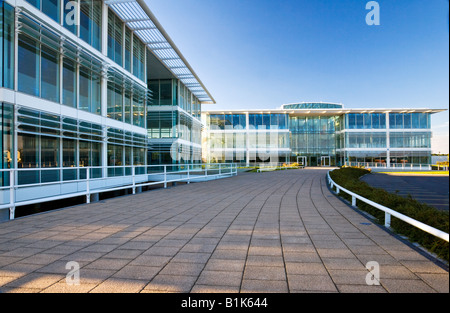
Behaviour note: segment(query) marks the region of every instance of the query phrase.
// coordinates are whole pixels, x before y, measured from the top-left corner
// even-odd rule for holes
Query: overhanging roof
[[[203,103],[216,103],[214,99],[186,60],[143,0],[106,0],[105,2],[140,39],[144,42],[149,49],[175,76]]]
[[[241,114],[248,113],[255,114],[280,113],[284,113],[295,116],[295,115],[302,116],[334,116],[346,114],[351,113],[428,113],[433,114],[445,111],[447,110],[445,109],[412,108],[408,109],[402,108],[391,108],[393,109],[386,108],[368,109],[348,108],[346,109],[341,108],[337,109],[253,109],[247,110],[243,109],[237,110],[210,110],[204,111],[201,113],[210,114]]]

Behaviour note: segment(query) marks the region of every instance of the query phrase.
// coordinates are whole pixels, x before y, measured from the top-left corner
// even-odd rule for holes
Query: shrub
[[[440,211],[433,207],[415,200],[411,196],[405,197],[390,193],[382,189],[372,187],[364,182],[360,181],[361,177],[371,172],[367,170],[359,168],[352,168],[348,167],[332,171],[330,175],[333,180],[341,186],[361,196],[412,218],[447,233],[449,232],[449,211]],[[449,261],[449,243],[443,240],[425,232],[394,217],[391,217],[391,229],[397,233],[408,237],[410,241],[419,243],[422,246],[435,254],[442,259]],[[357,201],[357,207],[375,217],[377,223],[384,224],[384,212],[369,205],[361,201]],[[350,201],[352,197],[344,193],[340,193],[340,196]]]

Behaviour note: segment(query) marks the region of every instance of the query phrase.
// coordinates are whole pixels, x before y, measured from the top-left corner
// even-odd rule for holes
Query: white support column
[[[246,142],[245,146],[246,148],[246,165],[247,167],[250,166],[250,153],[249,148],[250,144],[249,133],[249,114],[247,111],[246,116]]]
[[[390,128],[389,113],[385,113],[386,115],[386,145],[387,149],[386,156],[386,165],[388,169],[390,166]]]

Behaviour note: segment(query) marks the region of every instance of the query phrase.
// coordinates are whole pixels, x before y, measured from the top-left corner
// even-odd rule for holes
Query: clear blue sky
[[[449,108],[449,0],[379,0],[381,26],[368,26],[365,21],[367,13],[365,0],[146,0],[148,5],[216,100],[217,105],[204,107],[205,109],[276,108],[286,103],[309,101],[326,101],[342,103],[348,108]],[[449,115],[447,111],[434,115],[432,119],[435,133],[434,152],[448,152],[448,127]]]

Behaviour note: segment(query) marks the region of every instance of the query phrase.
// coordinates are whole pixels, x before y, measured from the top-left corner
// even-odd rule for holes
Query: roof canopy
[[[198,98],[203,103],[215,103],[214,99],[175,45],[143,0],[106,0],[105,2],[122,20],[146,45],[155,56]]]

